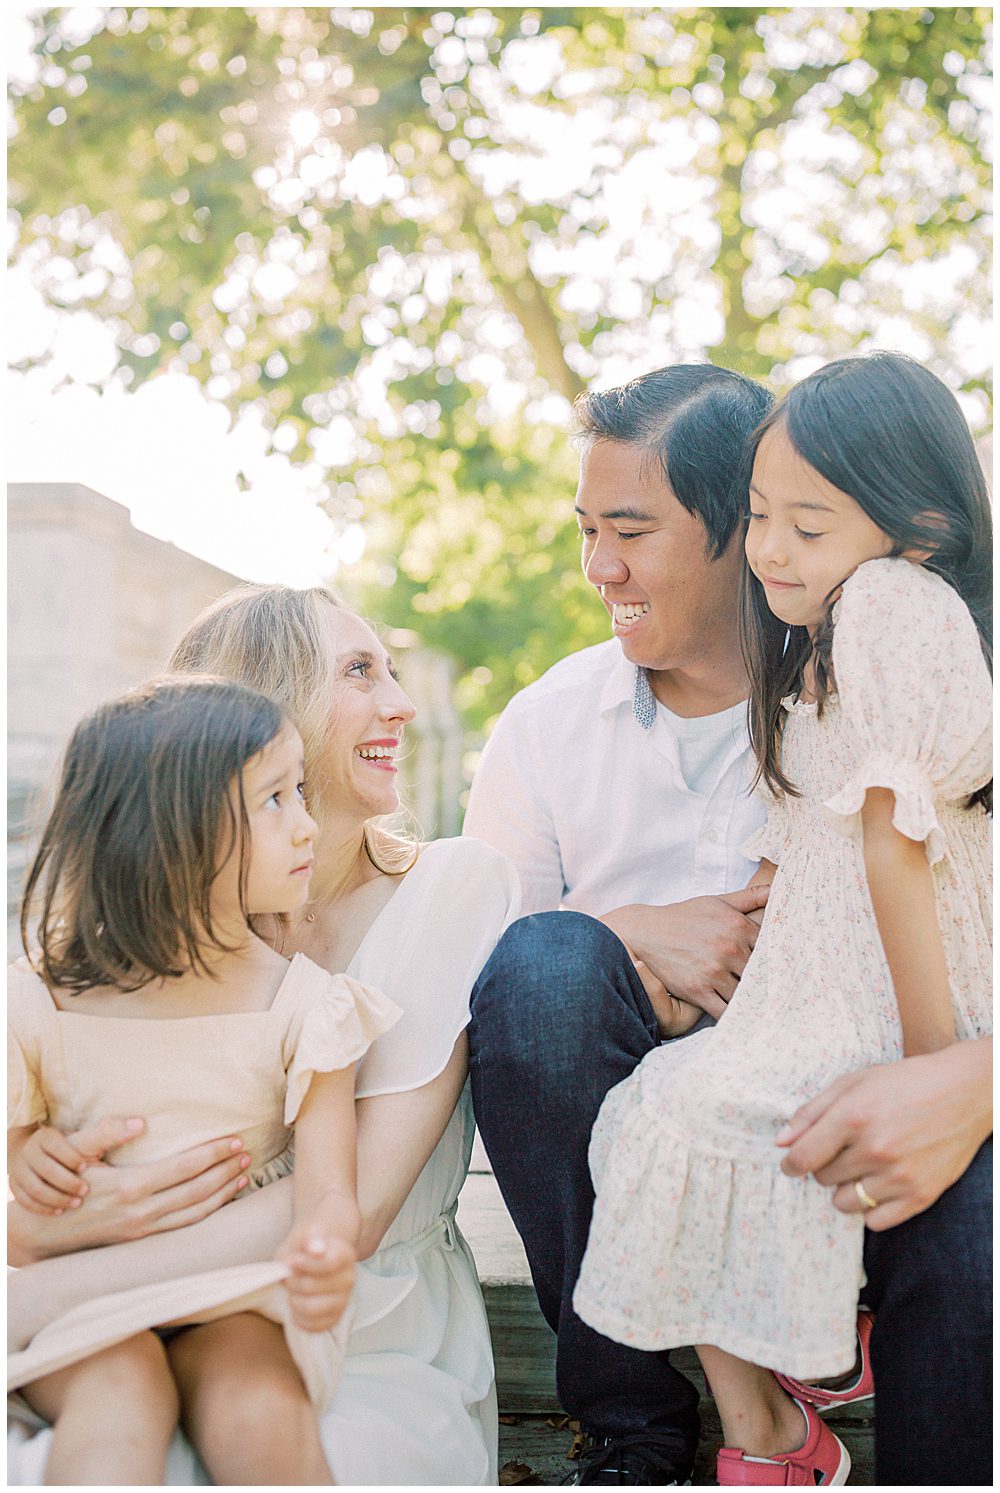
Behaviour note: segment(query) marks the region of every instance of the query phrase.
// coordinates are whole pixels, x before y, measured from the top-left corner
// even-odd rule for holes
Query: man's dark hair
[[[774,398],[764,387],[736,372],[706,364],[681,364],[650,372],[617,389],[581,394],[575,405],[581,435],[586,442],[611,441],[642,447],[656,463],[680,504],[702,521],[712,559],[722,556],[747,506],[752,459],[748,439],[770,410]]]

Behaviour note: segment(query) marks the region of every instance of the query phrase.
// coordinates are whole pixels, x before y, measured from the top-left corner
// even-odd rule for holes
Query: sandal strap
[[[780,1458],[763,1460],[749,1459],[738,1449],[721,1448],[717,1457],[717,1468],[720,1485],[723,1481],[723,1473],[728,1470],[736,1473],[729,1485],[743,1485],[780,1486],[789,1484],[789,1466],[787,1460]]]

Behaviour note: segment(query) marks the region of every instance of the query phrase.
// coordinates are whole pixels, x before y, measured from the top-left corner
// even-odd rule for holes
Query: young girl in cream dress
[[[114,1161],[149,1162],[222,1134],[238,1134],[249,1157],[247,1191],[290,1173],[295,1132],[294,1222],[275,1259],[161,1280],[102,1296],[54,1318],[8,1361],[8,1386],[55,1429],[46,1482],[119,1484],[163,1482],[166,1449],[179,1418],[216,1482],[331,1483],[315,1420],[337,1387],[360,1222],[355,1193],[354,1071],[356,1062],[400,1014],[388,998],[348,977],[328,974],[300,954],[289,963],[252,933],[249,917],[301,908],[309,892],[315,825],[304,806],[301,739],[281,708],[255,691],[219,679],[170,676],[99,709],[76,729],[65,759],[57,800],[28,881],[22,928],[38,910],[38,950],[10,969],[8,1125],[14,1192],[57,1207],[77,1204],[81,1169],[60,1134],[110,1112],[143,1116],[134,1141],[116,1151]],[[237,1359],[257,1418],[239,1415],[212,1390],[215,1367]],[[11,1278],[11,1323],[17,1339],[19,1289],[38,1267],[29,1265]],[[41,1128],[43,1144],[27,1151],[20,1176],[22,1148]]]
[[[609,1337],[648,1351],[695,1344],[719,1407],[726,1443],[717,1460],[720,1485],[845,1483],[851,1463],[843,1445],[817,1417],[802,1381],[846,1373],[853,1365],[865,1213],[892,1202],[859,1181],[842,1212],[818,1181],[787,1176],[781,1169],[783,1128],[802,1104],[843,1074],[991,1031],[990,861],[987,812],[991,804],[991,524],[985,483],[961,409],[941,382],[905,357],[880,354],[831,364],[795,387],[759,431],[747,519],[743,633],[751,675],[750,734],[771,802],[767,826],[745,849],[774,880],[760,935],[738,988],[717,1026],[655,1050],[605,1099],[590,1144],[597,1203],[573,1305],[587,1323]]]

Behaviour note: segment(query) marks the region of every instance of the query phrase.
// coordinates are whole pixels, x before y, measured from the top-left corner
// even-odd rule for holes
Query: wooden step
[[[573,1443],[573,1428],[566,1424],[555,1394],[555,1337],[539,1311],[524,1250],[481,1149],[477,1148],[472,1165],[480,1167],[469,1175],[460,1198],[457,1220],[476,1257],[493,1340],[501,1421],[500,1434],[501,1462],[518,1468],[506,1480],[546,1485],[559,1483],[572,1466],[566,1455]],[[868,1402],[826,1415],[826,1421],[846,1445],[853,1461],[849,1485],[874,1485],[872,1449],[872,1404]],[[705,1394],[704,1377],[693,1348],[674,1351],[671,1361],[698,1387],[703,1438],[695,1471],[695,1484],[713,1483],[715,1454],[721,1444],[721,1429],[713,1401]]]

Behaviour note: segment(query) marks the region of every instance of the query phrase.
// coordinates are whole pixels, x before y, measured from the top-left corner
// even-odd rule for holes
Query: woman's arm
[[[885,788],[869,788],[861,813],[864,836],[864,858],[875,916],[892,979],[902,1026],[905,1057],[938,1051],[955,1041],[955,1027],[943,943],[938,925],[932,874],[923,843],[905,837],[892,824],[896,794]]]
[[[22,1349],[42,1326],[80,1303],[105,1293],[240,1264],[270,1260],[287,1234],[292,1220],[292,1178],[284,1178],[243,1197],[237,1206],[218,1209],[208,1217],[172,1233],[168,1248],[157,1235],[42,1260],[9,1276],[10,1306],[8,1325],[10,1352]]]
[[[14,1203],[8,1207],[8,1263],[19,1266],[71,1252],[138,1239],[164,1231],[182,1228],[205,1218],[237,1195],[244,1185],[243,1174],[250,1161],[237,1137],[223,1137],[154,1163],[114,1167],[103,1162],[104,1153],[136,1137],[127,1120],[108,1117],[70,1135],[74,1148],[90,1159],[83,1174],[88,1190],[82,1206],[65,1212],[61,1217],[44,1217]]]
[[[445,1130],[462,1091],[468,1071],[468,1034],[463,1030],[443,1071],[421,1087],[400,1093],[376,1095],[357,1101],[358,1200],[362,1219],[358,1250],[359,1258],[367,1258],[376,1251]]]
[[[168,1193],[144,1194],[141,1202],[120,1200],[121,1173],[145,1172],[141,1167],[101,1168],[101,1173],[115,1173],[113,1194],[92,1187],[87,1204],[98,1198],[98,1224],[87,1229],[86,1242],[76,1242],[87,1207],[57,1219],[44,1219],[11,1205],[13,1236],[22,1246],[11,1252],[11,1264],[39,1263],[10,1279],[18,1298],[8,1325],[13,1332],[10,1351],[21,1349],[44,1324],[78,1304],[106,1292],[145,1284],[152,1278],[169,1279],[203,1271],[273,1258],[292,1226],[292,1178],[282,1179],[242,1197],[237,1208],[223,1208],[182,1225],[165,1221],[184,1215],[183,1207],[146,1226],[145,1216],[152,1199]],[[358,1257],[373,1255],[444,1132],[462,1090],[467,1072],[467,1037],[463,1031],[444,1070],[430,1082],[412,1091],[370,1097],[357,1102],[358,1195],[361,1217]],[[95,1232],[109,1235],[139,1211],[146,1231],[174,1228],[168,1251],[155,1233],[94,1250],[104,1239],[91,1237]],[[114,1122],[107,1122],[100,1137],[107,1145]],[[96,1126],[83,1133],[84,1143],[93,1145]],[[149,1166],[158,1173],[180,1159]],[[210,1205],[203,1199],[188,1206],[201,1210]]]

